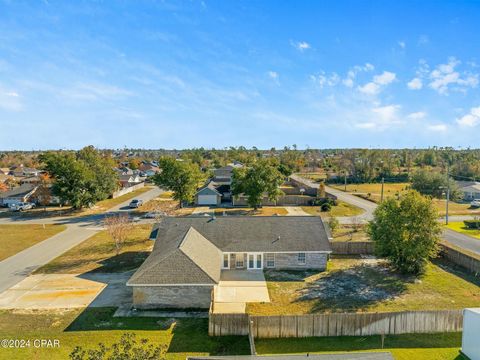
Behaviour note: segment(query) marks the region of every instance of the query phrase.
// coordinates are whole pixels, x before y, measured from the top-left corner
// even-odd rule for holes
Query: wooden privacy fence
[[[232,335],[247,335],[249,331],[249,321],[252,321],[252,335],[256,338],[312,337],[333,336],[357,336],[420,333],[451,332],[457,332],[462,330],[462,323],[463,319],[462,310],[446,310],[442,311],[421,311],[378,313],[343,313],[267,316],[249,316],[245,314],[210,314],[209,323],[209,334],[213,336]]]
[[[374,242],[370,241],[344,241],[340,242],[329,242],[332,250],[332,254],[345,255],[365,255],[374,254]]]
[[[440,254],[446,259],[462,267],[463,267],[471,272],[476,275],[480,274],[480,257],[471,256],[463,252],[457,250],[451,247],[444,243],[441,246],[441,250]]]

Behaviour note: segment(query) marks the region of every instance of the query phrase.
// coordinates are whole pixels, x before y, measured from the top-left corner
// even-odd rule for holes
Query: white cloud
[[[268,71],[268,75],[270,79],[278,85],[279,85],[279,74],[277,72],[273,71]]]
[[[412,90],[418,90],[422,88],[423,87],[423,83],[421,79],[417,77],[417,78],[412,79],[411,81],[407,83],[408,88]]]
[[[21,103],[19,94],[17,92],[0,88],[0,109],[1,109],[9,111],[21,111],[23,108],[22,103]]]
[[[465,115],[460,118],[456,119],[456,122],[462,127],[473,127],[479,124],[480,124],[480,105],[479,107],[471,108],[469,113]]]
[[[399,105],[391,104],[393,105],[379,106],[372,108],[366,113],[369,119],[366,121],[356,123],[354,127],[365,129],[377,130],[381,131],[391,127],[392,126],[400,124],[401,122],[398,115],[401,106]]]
[[[375,75],[373,79],[373,80],[376,84],[383,85],[387,85],[394,81],[396,78],[396,74],[391,72],[385,71],[380,75]]]
[[[434,70],[430,72],[429,77],[430,81],[429,86],[440,94],[447,95],[449,90],[462,91],[466,91],[467,88],[474,88],[479,84],[478,74],[468,73],[464,72],[462,74],[455,68],[462,63],[453,57],[449,59],[448,63],[438,65]]]
[[[407,118],[415,120],[422,119],[426,117],[426,112],[419,111],[421,112],[414,112],[407,115]]]
[[[360,92],[370,95],[374,95],[378,93],[380,90],[380,86],[377,84],[373,82],[372,82],[365,84],[365,85],[358,88]]]
[[[382,87],[387,85],[393,82],[396,78],[396,74],[385,70],[382,74],[374,76],[372,81],[358,88],[360,92],[370,95],[374,95],[379,93],[381,91]]]
[[[448,130],[447,125],[443,124],[433,124],[435,125],[430,125],[426,128],[428,128],[428,130],[436,132],[444,132]]]
[[[351,88],[355,85],[355,79],[358,73],[363,72],[368,72],[374,70],[374,66],[373,65],[369,63],[365,63],[365,65],[356,65],[348,71],[346,76],[342,81],[343,84],[348,87]]]
[[[292,41],[289,43],[298,50],[302,52],[306,50],[311,48],[311,45],[305,41],[296,42]]]
[[[95,83],[79,83],[69,89],[67,89],[62,92],[62,95],[70,99],[92,101],[103,99],[112,100],[118,99],[133,95],[130,91],[123,89],[119,87],[107,84]]]
[[[268,73],[269,77],[275,80],[279,78],[279,76],[277,72],[273,71],[269,71]]]
[[[310,79],[317,85],[321,87],[328,86],[333,86],[337,85],[340,81],[340,78],[338,74],[334,72],[329,75],[328,75],[323,71],[316,75],[310,75]]]
[[[398,44],[400,48],[405,49],[406,47],[406,43],[403,41],[399,41]]]

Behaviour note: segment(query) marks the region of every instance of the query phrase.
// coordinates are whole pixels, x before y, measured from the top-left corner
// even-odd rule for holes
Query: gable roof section
[[[198,190],[196,194],[204,194],[204,195],[208,194],[217,195],[221,196],[222,195],[216,188],[216,183],[212,181],[209,181],[206,185]]]
[[[179,247],[180,250],[203,270],[208,275],[217,283],[220,278],[220,265],[222,256],[222,252],[199,232],[192,227],[190,227],[182,242]]]
[[[249,216],[220,216],[215,218],[202,216],[190,216],[186,217],[165,217],[159,223],[157,235],[157,241],[168,243],[186,233],[191,226],[223,252],[243,252],[247,251],[272,252],[287,252],[320,251],[330,252],[329,236],[323,222],[320,217],[308,216],[292,216],[288,217],[270,216],[259,217]]]
[[[190,228],[182,234],[176,233],[175,238],[171,238],[167,241],[157,240],[154,247],[154,250],[140,267],[128,281],[126,285],[133,286],[146,285],[203,284],[215,284],[219,282],[220,276],[220,266],[222,253],[217,248],[194,229]]]
[[[34,185],[29,183],[25,183],[6,192],[2,193],[0,193],[0,198],[4,198],[2,199],[14,197],[16,198],[19,197],[22,197],[34,192],[36,190],[37,186]]]

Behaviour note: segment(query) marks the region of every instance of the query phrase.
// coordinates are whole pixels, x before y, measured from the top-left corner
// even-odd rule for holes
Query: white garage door
[[[217,203],[217,195],[198,195],[198,204],[201,205],[216,205]]]

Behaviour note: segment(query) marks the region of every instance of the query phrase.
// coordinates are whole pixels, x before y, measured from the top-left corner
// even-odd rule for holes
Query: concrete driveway
[[[88,306],[97,307],[119,306],[131,302],[132,298],[131,289],[126,286],[126,282],[132,273],[109,274],[83,274],[79,275],[71,274],[45,274],[33,275],[28,277],[9,289],[0,294],[0,309],[27,309],[29,310],[82,308]]]
[[[284,207],[287,211],[286,217],[287,216],[311,216],[311,215],[303,210],[301,206],[284,206]]]
[[[214,293],[214,313],[245,313],[246,303],[251,302],[270,302],[266,281],[262,270],[226,270],[222,272],[220,282],[216,287]]]

